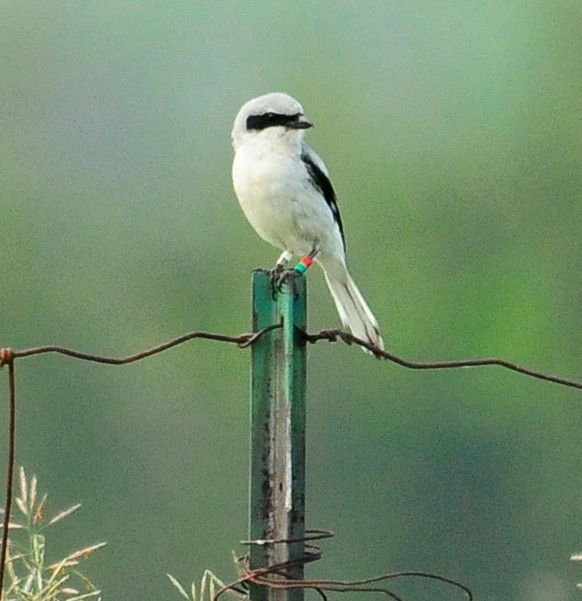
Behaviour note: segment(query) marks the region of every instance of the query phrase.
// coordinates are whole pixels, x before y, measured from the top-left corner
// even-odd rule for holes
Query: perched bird
[[[293,255],[310,258],[321,266],[342,323],[350,329],[353,335],[383,349],[377,321],[350,275],[346,263],[344,231],[334,191],[324,162],[304,141],[305,130],[314,126],[305,116],[302,105],[288,94],[271,93],[253,99],[244,104],[236,117],[232,133],[232,141],[235,153],[232,170],[233,184],[237,198],[248,221],[263,239],[283,251],[277,262],[274,272],[280,274]]]

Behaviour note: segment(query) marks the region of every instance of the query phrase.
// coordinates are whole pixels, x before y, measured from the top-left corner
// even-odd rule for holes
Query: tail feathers
[[[332,277],[326,270],[325,276],[327,283],[338,312],[340,319],[344,326],[348,327],[353,335],[370,343],[380,349],[384,350],[384,344],[380,335],[377,321],[352,278],[346,270],[341,278]]]

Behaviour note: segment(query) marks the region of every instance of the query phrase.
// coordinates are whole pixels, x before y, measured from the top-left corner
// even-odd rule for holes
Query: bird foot
[[[272,295],[273,299],[275,300],[280,289],[282,285],[286,280],[290,274],[294,273],[294,270],[286,269],[283,265],[277,264],[274,268],[270,270],[270,280]]]

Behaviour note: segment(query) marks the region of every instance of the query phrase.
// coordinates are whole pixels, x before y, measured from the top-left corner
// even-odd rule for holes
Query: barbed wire
[[[84,352],[63,346],[49,345],[20,350],[15,350],[8,347],[0,349],[0,368],[13,360],[42,354],[55,353],[87,361],[112,365],[123,365],[135,362],[155,355],[197,338],[234,344],[241,348],[249,348],[268,332],[282,328],[282,324],[273,324],[255,332],[241,334],[237,336],[205,331],[195,331],[184,334],[146,350],[122,357],[111,357]],[[336,342],[340,340],[349,345],[354,344],[370,351],[378,358],[382,358],[403,367],[418,370],[470,368],[488,366],[497,366],[531,377],[573,388],[582,389],[582,382],[533,369],[501,358],[484,358],[429,362],[409,360],[389,351],[379,349],[370,343],[340,329],[325,329],[313,334],[301,332],[305,341],[314,344],[320,341]]]
[[[138,361],[160,353],[197,338],[236,344],[240,348],[248,348],[266,333],[275,329],[280,329],[282,324],[273,324],[253,333],[247,333],[235,336],[203,331],[195,331],[184,334],[158,345],[137,353],[118,358],[105,356],[79,351],[66,347],[54,345],[50,345],[35,347],[18,351],[10,348],[0,348],[0,368],[11,360],[49,353],[55,353],[87,361],[113,365],[124,365]]]
[[[9,360],[8,365],[9,405],[8,426],[8,450],[7,471],[5,493],[5,508],[3,521],[2,540],[2,548],[0,552],[0,599],[2,598],[4,589],[3,586],[8,546],[8,535],[10,523],[13,489],[15,462],[16,400],[15,373],[14,360]],[[4,356],[3,349],[0,349],[0,367]]]
[[[451,578],[428,572],[412,570],[388,573],[370,578],[355,580],[319,579],[302,579],[292,578],[288,575],[290,569],[309,564],[321,559],[323,551],[320,546],[313,544],[313,541],[335,537],[334,531],[321,529],[307,529],[303,538],[267,540],[252,540],[240,541],[245,545],[271,545],[304,542],[305,546],[302,556],[265,567],[250,569],[248,554],[235,559],[241,577],[221,588],[213,596],[212,601],[218,601],[221,596],[229,591],[238,591],[241,587],[253,584],[275,589],[310,589],[318,593],[323,601],[327,601],[327,593],[381,593],[396,601],[404,601],[401,597],[386,586],[380,586],[385,582],[398,579],[413,578],[431,580],[454,587],[462,591],[469,601],[473,601],[472,592],[467,586]]]
[[[376,357],[385,359],[403,367],[418,370],[469,368],[487,366],[498,366],[531,377],[559,384],[564,386],[582,389],[582,381],[578,381],[535,370],[501,358],[482,358],[444,361],[428,362],[423,362],[408,360],[388,351],[379,349],[367,341],[358,338],[349,333],[339,329],[326,329],[314,334],[305,334],[306,340],[311,343],[315,343],[321,340],[335,342],[339,339],[348,345],[355,344],[372,352]]]
[[[8,366],[9,409],[8,424],[8,466],[5,495],[6,503],[3,523],[2,544],[0,555],[0,598],[2,593],[7,544],[8,528],[13,490],[12,486],[15,457],[16,389],[14,364],[16,360],[49,353],[62,355],[86,361],[112,365],[125,365],[148,358],[195,339],[203,339],[234,344],[240,348],[247,348],[255,344],[268,332],[282,328],[282,323],[270,325],[255,332],[241,334],[236,336],[204,331],[195,331],[184,334],[146,350],[122,357],[111,357],[85,352],[62,346],[54,345],[39,346],[21,350],[15,350],[9,347],[0,348],[0,367]],[[412,361],[388,351],[379,349],[368,342],[340,329],[325,329],[313,334],[302,332],[303,340],[311,345],[321,341],[336,342],[340,340],[349,345],[354,344],[370,351],[378,358],[382,358],[400,366],[417,370],[470,368],[486,366],[498,366],[523,375],[569,387],[582,389],[582,382],[539,371],[499,358],[490,358],[429,362]],[[349,581],[342,584],[334,583],[339,587],[350,585],[340,591],[353,590],[373,581]],[[384,589],[377,589],[397,600],[399,598]],[[322,594],[323,586],[311,586]],[[252,580],[260,575],[247,575],[246,579]],[[393,578],[399,575],[384,575],[381,579]],[[327,590],[340,590],[328,588]],[[361,588],[356,590],[369,590]]]

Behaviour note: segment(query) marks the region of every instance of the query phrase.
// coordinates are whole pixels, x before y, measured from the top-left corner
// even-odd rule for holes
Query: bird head
[[[232,139],[235,150],[241,144],[250,139],[286,137],[302,141],[305,129],[311,128],[313,124],[305,117],[301,104],[289,95],[282,93],[270,93],[250,100],[242,106],[235,120],[232,132]]]

